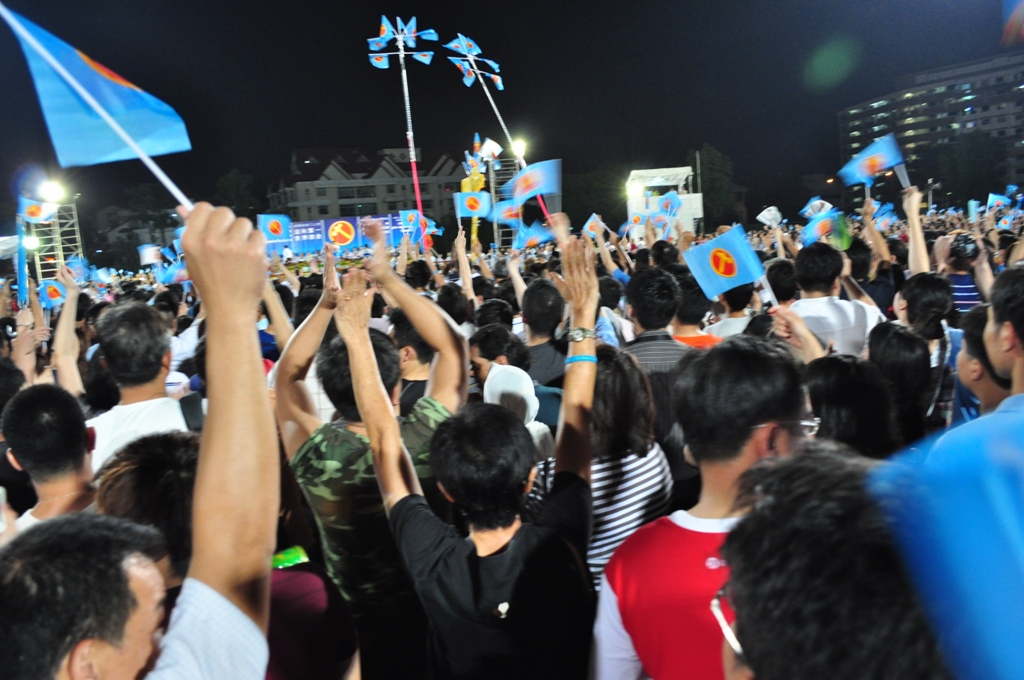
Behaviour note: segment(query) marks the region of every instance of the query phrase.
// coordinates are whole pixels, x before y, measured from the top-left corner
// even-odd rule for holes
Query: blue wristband
[[[571,364],[580,362],[593,363],[597,363],[598,361],[596,355],[574,355],[576,356],[567,357],[565,361],[565,365],[567,366]]]

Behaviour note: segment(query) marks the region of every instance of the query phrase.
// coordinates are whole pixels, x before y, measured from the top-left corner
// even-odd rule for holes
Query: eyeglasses
[[[727,592],[728,584],[720,589],[713,599],[710,606],[713,614],[719,625],[725,639],[734,653],[738,660],[743,661],[744,657],[742,648],[734,632],[723,614],[721,607],[721,602],[723,598],[728,599]]]
[[[816,435],[820,428],[821,420],[818,418],[790,421],[775,421],[772,423],[766,423],[754,426],[752,429],[758,429],[768,427],[773,424],[781,424],[779,425],[794,424],[799,425],[802,429],[803,435],[808,437]]]

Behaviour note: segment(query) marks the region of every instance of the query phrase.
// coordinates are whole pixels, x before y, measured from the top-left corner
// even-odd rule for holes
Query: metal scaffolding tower
[[[37,282],[55,279],[57,271],[72,256],[83,254],[76,203],[59,206],[52,222],[39,224],[27,224],[29,235],[38,238],[39,245],[33,252]]]
[[[493,164],[488,163],[489,169],[490,190],[495,204],[500,200],[499,193],[500,187],[509,182],[519,169],[515,161],[510,159],[502,162],[502,167],[497,170],[493,170]],[[495,241],[501,248],[510,248],[513,242],[515,231],[510,225],[494,223]]]

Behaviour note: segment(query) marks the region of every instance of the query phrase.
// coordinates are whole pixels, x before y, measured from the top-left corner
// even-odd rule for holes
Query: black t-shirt
[[[430,651],[431,677],[439,679],[586,678],[595,606],[584,561],[592,524],[592,500],[590,486],[574,473],[556,474],[551,494],[536,523],[524,523],[502,552],[480,558],[471,539],[461,537],[454,528],[435,517],[422,495],[405,497],[391,510],[390,521],[401,553],[430,621]]]
[[[889,310],[892,306],[896,290],[893,275],[890,269],[879,267],[875,280],[870,280],[858,281],[865,292],[876,304],[883,313],[887,315]]]
[[[551,341],[543,344],[528,347],[531,357],[531,366],[528,373],[535,383],[541,385],[549,385],[563,376],[565,371],[565,363],[566,355],[560,351]]]
[[[402,379],[402,390],[400,396],[400,415],[404,417],[408,416],[412,411],[416,403],[424,396],[427,383],[427,380],[408,380]]]

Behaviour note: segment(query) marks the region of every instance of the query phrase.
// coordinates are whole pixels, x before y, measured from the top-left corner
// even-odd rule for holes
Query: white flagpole
[[[4,5],[0,2],[0,15],[10,26],[15,33],[22,39],[62,77],[65,81],[110,127],[136,154],[139,158],[150,170],[158,180],[175,198],[180,204],[190,211],[194,205],[153,160],[128,134],[89,92],[65,68],[18,20]]]

